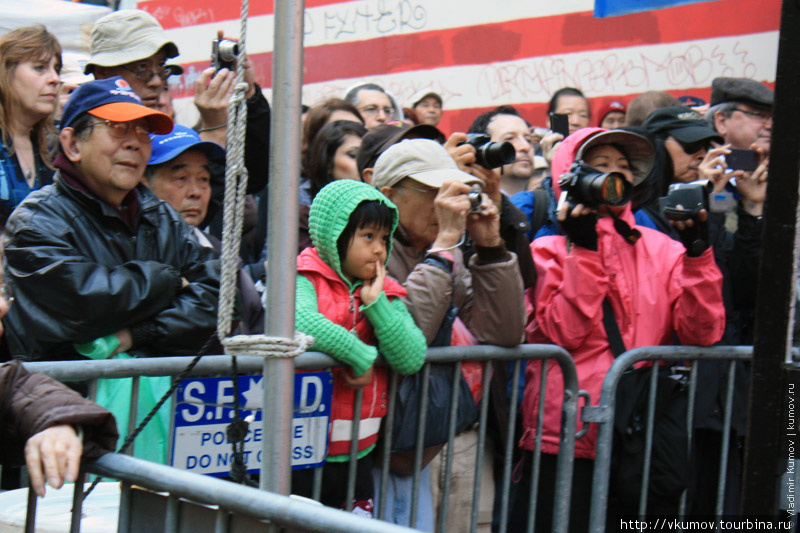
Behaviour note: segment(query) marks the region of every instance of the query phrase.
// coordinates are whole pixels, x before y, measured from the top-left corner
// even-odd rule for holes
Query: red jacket
[[[528,342],[551,343],[561,346],[572,354],[577,369],[579,388],[588,390],[593,405],[597,405],[602,382],[614,359],[602,322],[602,302],[609,297],[626,348],[673,344],[674,332],[683,344],[710,345],[722,338],[725,316],[721,293],[722,279],[710,248],[697,258],[687,256],[682,244],[657,231],[637,226],[642,236],[635,245],[630,245],[614,230],[612,217],[598,219],[598,252],[575,246],[568,253],[565,236],[543,237],[534,241],[531,247],[538,276],[536,287],[526,297],[530,320],[526,328]],[[558,453],[563,383],[559,366],[553,363],[548,370],[542,450],[546,453]],[[519,445],[533,450],[538,405],[541,362],[527,366],[523,413],[524,434]],[[574,153],[587,136],[577,132],[565,140],[559,151],[568,150],[573,156],[554,160],[553,169],[554,180],[571,165]],[[576,441],[576,457],[594,458],[597,430],[594,425],[585,437]],[[629,206],[620,217],[633,226],[634,220]]]
[[[357,287],[352,295],[344,282],[332,268],[320,258],[316,248],[306,248],[297,258],[298,273],[310,280],[317,294],[318,308],[319,312],[332,322],[348,329],[354,328],[359,338],[367,344],[375,345],[376,341],[371,325],[362,312],[357,311],[361,305],[360,295],[361,286]],[[350,453],[350,431],[352,424],[355,399],[355,390],[347,387],[342,374],[346,369],[340,367],[333,369],[334,380],[328,451],[329,456],[344,455]],[[358,450],[362,451],[376,443],[382,417],[386,415],[388,403],[388,372],[384,366],[375,366],[371,383],[363,388],[363,393]],[[384,283],[384,292],[389,300],[406,296],[406,292],[401,285],[387,276]]]

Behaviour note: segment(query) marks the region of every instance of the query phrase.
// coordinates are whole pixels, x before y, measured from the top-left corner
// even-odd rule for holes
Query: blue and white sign
[[[198,378],[184,380],[178,389],[174,419],[172,466],[195,473],[223,476],[229,473],[233,457],[232,447],[226,438],[226,429],[234,416],[233,404],[234,400],[232,378]],[[295,376],[294,399],[294,415],[292,429],[292,469],[311,468],[322,465],[326,457],[333,382],[331,372],[297,372]],[[238,376],[240,414],[241,418],[252,417],[245,443],[244,460],[249,472],[256,473],[260,469],[263,444],[262,426],[263,376]]]

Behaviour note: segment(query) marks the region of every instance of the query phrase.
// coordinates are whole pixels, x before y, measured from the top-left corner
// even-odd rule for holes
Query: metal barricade
[[[752,346],[725,346],[705,348],[693,346],[639,347],[626,352],[615,359],[604,380],[598,405],[583,407],[581,420],[598,424],[598,435],[592,487],[592,498],[590,510],[590,533],[601,533],[605,531],[609,498],[609,488],[617,388],[624,373],[640,361],[693,361],[689,378],[688,401],[686,425],[689,437],[689,449],[692,449],[695,398],[697,387],[697,368],[705,361],[729,362],[725,395],[719,474],[717,487],[716,516],[723,515],[722,504],[726,486],[726,467],[728,462],[736,362],[750,360],[752,356]],[[657,387],[658,365],[654,364],[650,373],[647,410],[644,466],[642,474],[642,485],[639,498],[638,515],[643,519],[646,513],[653,438],[653,427]],[[683,515],[686,509],[686,493],[681,498],[679,514]]]
[[[554,532],[566,532],[568,525],[578,397],[577,375],[571,356],[563,349],[550,345],[521,345],[514,348],[487,346],[450,347],[429,349],[423,371],[426,378],[429,363],[455,363],[452,370],[457,377],[462,361],[485,361],[484,370],[492,368],[490,362],[515,363],[510,387],[509,402],[508,437],[505,449],[496,451],[503,454],[503,464],[499,531],[506,532],[509,507],[513,451],[517,444],[513,438],[517,413],[517,401],[520,373],[525,371],[521,361],[553,359],[560,367],[565,384],[561,418],[563,425],[557,466],[553,515]],[[176,376],[184,370],[192,357],[172,357],[118,360],[25,363],[27,370],[42,372],[62,381],[73,381],[141,376]],[[474,480],[470,531],[476,531],[482,472],[479,466],[485,451],[491,372],[485,370],[483,380]],[[448,446],[444,458],[443,505],[438,517],[439,531],[445,531],[448,513],[450,478],[453,459],[452,444],[454,437],[457,397],[455,389],[452,395]],[[231,356],[205,356],[191,372],[189,376],[215,376],[232,374]],[[340,365],[337,361],[321,353],[309,352],[295,359],[296,369],[322,369]],[[422,431],[417,433],[411,516],[408,525],[415,523],[423,438]],[[398,376],[393,373],[390,380],[388,413],[384,423],[384,441],[391,441],[391,430]],[[380,470],[380,499],[385,499],[389,468],[390,448],[385,446],[379,460]],[[262,371],[263,358],[239,356],[236,361],[240,373]],[[352,501],[355,479],[356,447],[352,446],[346,502]],[[534,502],[538,487],[538,461],[541,440],[537,438],[537,448],[534,452],[531,498]],[[316,469],[313,496],[319,499],[323,469]],[[426,398],[420,400],[420,427],[424,427]],[[353,441],[357,442],[359,416],[354,416]],[[378,518],[382,518],[385,501],[378,500]],[[541,387],[540,405],[544,405],[545,387]],[[538,414],[540,427],[545,412],[541,408]],[[360,407],[356,404],[355,415],[360,415]],[[359,393],[356,403],[361,403]],[[131,420],[137,415],[132,411]],[[137,391],[134,381],[134,396]]]
[[[186,522],[194,522],[190,529],[196,533],[227,533],[233,531],[264,531],[268,524],[280,526],[289,531],[303,531],[325,533],[400,533],[413,531],[407,528],[358,516],[353,514],[278,495],[130,457],[112,453],[85,464],[85,471],[120,480],[123,485],[120,501],[118,531],[122,533],[133,531],[161,531],[168,533],[188,530]],[[131,498],[131,486],[142,487],[155,492],[168,494],[156,496],[167,500],[162,506],[166,509],[162,523],[155,523],[158,513],[139,513],[133,516],[136,507]],[[79,533],[85,472],[81,472],[81,478],[75,485],[71,533]],[[30,505],[26,531],[34,531],[36,495],[30,490],[33,510]],[[214,516],[213,520],[200,525],[190,515],[199,512]]]

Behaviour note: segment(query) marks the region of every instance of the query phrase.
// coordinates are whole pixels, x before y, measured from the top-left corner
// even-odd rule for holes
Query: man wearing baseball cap
[[[699,114],[684,106],[670,106],[654,110],[641,126],[649,134],[662,141],[672,167],[672,176],[667,180],[667,184],[673,181],[688,182],[700,179],[699,167],[711,145],[712,141],[721,144],[723,138],[709,127]]]
[[[97,20],[91,30],[91,54],[85,68],[86,73],[94,74],[96,80],[121,75],[142,100],[143,105],[154,109],[169,110],[168,99],[164,93],[169,76],[182,74],[183,69],[177,65],[166,65],[167,60],[178,56],[179,52],[175,43],[168,39],[157,19],[145,11],[133,9],[115,11]],[[245,142],[245,164],[249,172],[248,193],[253,194],[263,189],[267,182],[270,124],[270,107],[255,81],[253,69],[245,62],[245,82],[249,84],[245,96],[247,100],[247,128]],[[203,139],[225,145],[227,132],[228,104],[234,88],[235,73],[226,69],[216,70],[209,68],[202,72],[195,85],[195,102],[200,118],[196,128]],[[221,204],[222,190],[215,192],[212,204]],[[215,168],[215,172],[224,173],[223,167]]]
[[[224,161],[225,151],[216,143],[205,141],[191,128],[176,124],[172,132],[165,135],[151,134],[152,153],[145,173],[145,183],[155,195],[173,207],[193,229],[195,236],[202,245],[221,253],[221,241],[203,229],[211,196],[211,161]],[[237,284],[241,301],[242,320],[240,334],[263,334],[264,322],[264,313],[260,297],[250,276],[245,269],[240,269]]]
[[[416,112],[421,123],[436,127],[441,120],[443,112],[443,103],[442,98],[437,92],[428,90],[423,90],[412,96],[412,109]]]
[[[625,126],[625,116],[627,110],[625,104],[617,100],[613,100],[604,103],[597,113],[598,121],[598,126],[607,129],[615,129]]]
[[[8,280],[14,287],[17,304],[5,318],[10,354],[30,360],[81,359],[73,345],[90,342],[102,337],[116,336],[115,354],[122,352],[149,355],[179,355],[196,353],[215,330],[220,267],[213,251],[201,247],[181,217],[140,183],[151,152],[150,133],[168,134],[174,125],[168,116],[142,105],[141,100],[121,76],[87,82],[74,91],[63,111],[54,183],[29,196],[15,211],[8,221],[6,255]]]
[[[386,265],[388,274],[403,284],[408,293],[406,305],[431,346],[474,344],[514,346],[520,343],[525,321],[523,286],[516,254],[507,250],[500,233],[500,219],[497,207],[484,193],[472,204],[469,195],[482,181],[461,170],[446,149],[435,141],[427,139],[409,139],[390,146],[380,155],[374,167],[373,184],[396,205],[399,213],[399,224],[394,236],[392,254]],[[462,531],[468,527],[470,513],[466,501],[471,507],[471,487],[465,482],[459,490],[458,504],[452,503],[448,531]],[[392,460],[393,473],[409,476],[412,457],[395,455]],[[460,246],[468,236],[473,242],[476,253],[465,263]],[[463,454],[459,471],[474,472],[474,452]],[[457,440],[456,449],[463,449],[464,439],[475,442],[477,433],[473,431]],[[425,462],[430,461],[440,448],[426,449]],[[393,490],[402,491],[402,478],[396,478]],[[385,515],[395,517],[402,512],[395,509]],[[450,324],[453,312],[458,313],[455,322]],[[472,474],[465,474],[463,479],[471,479]]]

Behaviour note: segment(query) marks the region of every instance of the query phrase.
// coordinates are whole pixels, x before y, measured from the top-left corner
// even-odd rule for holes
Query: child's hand
[[[358,377],[353,377],[351,374],[352,370],[348,368],[343,373],[346,384],[349,388],[356,389],[360,389],[367,385],[372,381],[373,371],[373,366],[370,367],[362,376]]]
[[[365,305],[369,305],[374,302],[383,291],[386,274],[385,265],[379,260],[375,262],[376,276],[370,280],[364,280],[360,295],[361,299]]]

